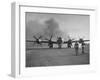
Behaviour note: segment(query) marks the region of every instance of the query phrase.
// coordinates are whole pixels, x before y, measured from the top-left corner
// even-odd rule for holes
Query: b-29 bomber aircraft
[[[63,42],[62,37],[57,37],[57,40],[55,41],[52,40],[53,36],[52,34],[49,39],[47,38],[46,38],[43,40],[42,41],[43,36],[39,36],[38,38],[35,36],[32,37],[36,40],[32,41],[34,40],[26,40],[26,42],[33,42],[35,46],[35,44],[43,45],[41,44],[43,43],[47,43],[49,47],[50,48],[54,48],[53,45],[53,44],[57,44],[58,46],[58,48],[62,48],[62,44],[67,44],[67,47],[70,48],[72,47],[72,43],[79,42],[77,43],[84,44],[86,42],[91,41],[89,40],[85,40],[82,38],[78,39],[80,40],[75,40],[70,38],[66,41],[64,41]]]

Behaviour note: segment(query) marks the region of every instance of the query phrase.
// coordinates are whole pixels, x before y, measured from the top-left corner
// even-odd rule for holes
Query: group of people
[[[78,55],[79,47],[79,45],[77,41],[76,41],[74,46],[76,54],[76,57]],[[85,43],[83,41],[81,44],[82,53],[84,54],[85,52],[84,53]]]
[[[75,49],[76,57],[78,55],[79,51],[79,42],[81,45],[82,54],[86,53],[84,52],[85,50],[84,51],[85,45],[84,40],[81,39],[80,41],[75,41],[74,47]],[[57,41],[58,45],[58,48],[61,48],[62,46],[62,38],[60,37],[59,36]],[[72,44],[72,40],[70,38],[67,42],[68,48],[71,48]]]

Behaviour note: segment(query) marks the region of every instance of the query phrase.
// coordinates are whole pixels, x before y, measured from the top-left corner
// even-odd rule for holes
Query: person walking
[[[62,48],[62,38],[60,37],[59,36],[57,41],[58,45],[58,48]]]
[[[84,51],[85,45],[84,41],[81,45],[82,47],[82,54],[86,53]]]
[[[77,41],[76,41],[74,46],[76,55],[77,57],[78,53],[79,45]]]

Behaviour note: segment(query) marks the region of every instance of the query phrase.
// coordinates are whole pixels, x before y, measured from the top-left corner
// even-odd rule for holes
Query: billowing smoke
[[[55,19],[51,18],[51,19],[45,21],[46,27],[45,29],[44,27],[44,36],[47,37],[53,36],[53,40],[54,39],[58,37],[63,37],[64,33],[64,32],[61,31],[59,27],[59,25],[57,21]]]
[[[37,38],[41,35],[42,35],[42,39],[44,40],[46,38],[50,39],[51,35],[52,36],[54,37],[52,39],[55,40],[58,38],[56,37],[62,37],[63,38],[67,37],[64,32],[60,29],[59,24],[54,18],[49,18],[51,19],[47,19],[43,21],[42,19],[42,22],[38,20],[31,21],[27,22],[26,29],[26,39],[30,40],[31,39],[35,39],[33,38],[34,34]]]

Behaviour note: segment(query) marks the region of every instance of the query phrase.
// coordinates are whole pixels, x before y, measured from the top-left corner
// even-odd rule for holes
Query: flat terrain
[[[81,53],[81,49],[79,49],[79,53],[77,57],[75,54],[75,52],[74,48],[69,49],[67,48],[59,49],[55,49],[43,48],[39,48],[35,49],[35,48],[28,50],[26,50],[26,67],[34,67],[39,66],[37,67],[42,66],[52,66],[67,65],[72,65],[85,64],[89,64],[89,48],[86,47],[85,49],[85,53],[83,54]]]

